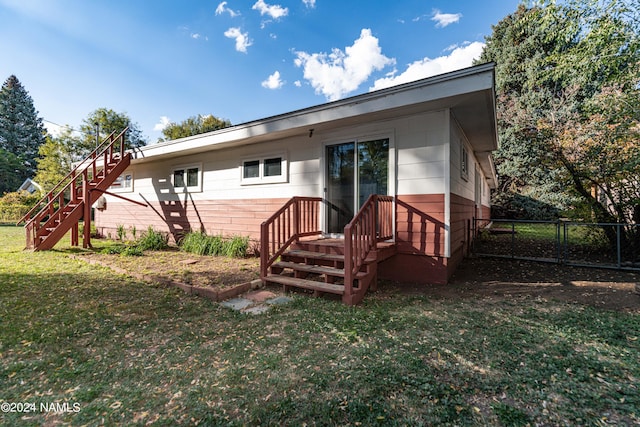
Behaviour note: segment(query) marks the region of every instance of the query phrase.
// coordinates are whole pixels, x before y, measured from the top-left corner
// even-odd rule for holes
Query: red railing
[[[391,239],[393,235],[393,197],[372,194],[366,201],[352,220],[344,227],[345,253],[345,261],[344,265],[345,275],[344,283],[345,289],[345,295],[349,296],[354,294],[353,286],[354,280],[365,263],[367,258],[376,248],[378,241]],[[367,289],[358,289],[358,293],[364,293]]]
[[[261,224],[261,241],[260,246],[261,268],[261,278],[264,280],[268,274],[269,268],[275,261],[290,245],[301,237],[315,235],[321,233],[319,209],[322,199],[315,197],[294,197],[268,219]]]
[[[115,131],[106,137],[101,144],[86,157],[51,190],[26,214],[17,223],[25,222],[27,248],[35,248],[46,229],[63,220],[63,210],[69,203],[73,204],[78,202],[78,191],[84,183],[97,177],[99,173],[98,160],[102,160],[102,169],[116,158],[120,160],[124,157],[126,128],[118,136],[114,137]],[[67,195],[69,202],[64,201]],[[91,176],[89,179],[89,170],[91,170]],[[41,223],[46,219],[45,224]]]

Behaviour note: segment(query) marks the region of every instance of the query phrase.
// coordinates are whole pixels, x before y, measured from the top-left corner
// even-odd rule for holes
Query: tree
[[[44,141],[46,132],[41,119],[33,104],[33,100],[15,75],[11,75],[5,82],[0,90],[0,148],[16,156],[24,166],[18,172],[18,180],[22,181],[33,174],[36,166],[35,161],[40,146]]]
[[[160,139],[161,141],[165,140],[172,140],[213,131],[231,126],[230,121],[217,118],[212,115],[199,115],[190,117],[179,123],[169,123],[163,130],[164,139]]]
[[[569,0],[560,5],[553,1],[541,1],[529,8],[523,5],[495,26],[479,61],[496,61],[497,108],[501,146],[496,161],[501,179],[501,190],[512,190],[525,194],[537,194],[538,198],[566,208],[585,206],[589,213],[582,218],[602,222],[629,222],[640,201],[633,190],[640,183],[638,142],[638,84],[640,80],[640,41],[638,35],[639,12],[616,0],[596,1]]]
[[[79,147],[82,146],[82,139],[73,136],[69,127],[67,126],[59,136],[55,137],[47,136],[46,141],[40,148],[39,153],[40,156],[37,161],[38,165],[35,181],[42,186],[44,191],[48,191],[60,182],[72,169],[74,160]]]
[[[143,136],[141,131],[136,123],[132,122],[126,113],[118,113],[111,109],[103,108],[99,108],[88,115],[83,121],[80,127],[80,132],[84,135],[77,147],[76,157],[79,159],[83,158],[93,150],[96,146],[96,123],[98,124],[99,130],[99,137],[100,142],[112,132],[118,134],[127,127],[129,128],[126,134],[125,143],[127,149],[136,148],[146,145],[146,140]]]
[[[20,158],[14,154],[0,147],[0,196],[6,193],[16,191],[19,186],[24,182],[25,171],[26,167]]]

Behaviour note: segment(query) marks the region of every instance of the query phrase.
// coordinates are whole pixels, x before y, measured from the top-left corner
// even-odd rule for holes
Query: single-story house
[[[209,234],[248,235],[260,250],[261,224],[293,198],[315,201],[317,231],[326,237],[339,240],[370,194],[389,196],[391,225],[386,241],[395,247],[377,266],[377,276],[402,281],[426,283],[446,283],[467,250],[471,239],[473,218],[488,218],[490,210],[490,190],[496,186],[496,174],[491,153],[498,148],[495,107],[494,64],[488,63],[364,94],[199,135],[145,146],[136,150],[127,169],[111,187],[109,192],[143,203],[146,207],[106,194],[106,205],[95,213],[95,225],[102,234],[115,236],[118,225],[144,231],[149,225],[167,232],[176,240],[187,231],[204,231]]]
[[[30,194],[34,194],[35,192],[42,191],[42,187],[36,182],[34,181],[30,178],[26,178],[25,180],[16,191],[20,192],[21,191],[25,191],[29,193]]]

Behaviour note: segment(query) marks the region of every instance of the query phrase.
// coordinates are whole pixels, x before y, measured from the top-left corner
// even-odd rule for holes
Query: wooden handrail
[[[322,232],[319,222],[319,207],[322,199],[318,197],[293,197],[269,218],[261,224],[260,256],[261,260],[261,277],[264,281],[267,276],[270,267],[275,261],[290,245],[301,237],[314,235]]]
[[[61,223],[63,218],[63,209],[68,205],[65,201],[65,193],[69,191],[69,203],[76,204],[78,200],[78,190],[77,181],[80,176],[83,182],[82,188],[86,188],[89,178],[89,170],[91,170],[91,178],[95,179],[97,175],[97,163],[100,159],[103,163],[102,167],[106,174],[107,165],[116,158],[113,148],[115,144],[120,143],[117,160],[122,160],[124,156],[125,134],[127,127],[116,137],[112,136],[116,133],[113,132],[83,160],[61,181],[26,214],[18,223],[25,221],[28,248],[36,248],[40,238],[48,227],[55,226],[56,222]],[[47,217],[47,221],[42,226],[42,220]],[[86,203],[90,203],[90,200],[82,199]],[[33,214],[37,207],[41,209]],[[55,189],[59,191],[54,195]]]
[[[118,136],[114,138],[115,130],[111,133],[88,155],[80,162],[60,181],[44,196],[18,221],[16,225],[29,220],[32,218],[32,214],[46,201],[45,205],[38,212],[38,214],[54,200],[59,197],[60,193],[64,192],[69,183],[68,181],[71,177],[71,181],[75,180],[79,174],[77,173],[87,160],[94,159],[98,156],[98,152],[105,151],[117,139],[124,135],[128,128],[125,128]],[[66,182],[64,188],[57,193],[54,193]],[[110,143],[105,147],[103,147],[108,141]],[[122,145],[124,146],[124,139],[123,137]]]
[[[353,295],[353,282],[370,253],[377,248],[377,241],[387,240],[393,237],[393,197],[373,194],[372,193],[351,221],[345,226],[344,231],[345,249],[344,247],[345,258],[344,265],[345,277],[344,281],[345,295]]]

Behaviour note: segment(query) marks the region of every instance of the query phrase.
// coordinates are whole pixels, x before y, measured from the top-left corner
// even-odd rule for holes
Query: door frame
[[[389,143],[388,172],[387,170],[387,194],[394,196],[393,223],[393,233],[395,241],[396,223],[396,211],[395,207],[396,203],[397,161],[395,135],[395,131],[392,129],[378,132],[366,133],[356,133],[328,139],[322,141],[320,158],[321,184],[320,190],[322,199],[322,206],[320,210],[320,221],[324,237],[331,238],[343,238],[343,233],[327,233],[328,227],[328,221],[326,203],[326,195],[328,187],[327,166],[327,146],[338,145],[348,143],[354,143],[363,142],[381,139],[388,139]],[[354,208],[356,205],[356,201],[358,197],[358,183],[356,179],[355,185],[354,198]]]

